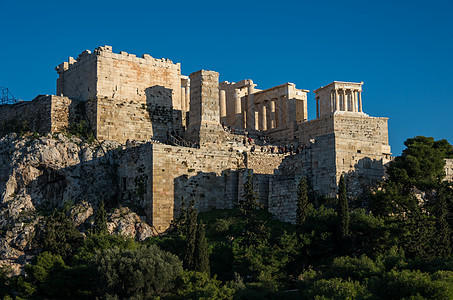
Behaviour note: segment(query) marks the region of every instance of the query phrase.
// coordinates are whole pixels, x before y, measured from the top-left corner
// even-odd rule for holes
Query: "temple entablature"
[[[326,86],[314,90],[316,103],[316,114],[317,118],[331,115],[337,112],[363,113],[361,95],[363,82],[358,83],[334,81]]]

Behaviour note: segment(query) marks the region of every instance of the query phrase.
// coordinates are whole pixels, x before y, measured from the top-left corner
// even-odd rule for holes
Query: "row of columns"
[[[239,92],[236,89],[233,95],[234,109],[234,115],[237,119],[231,119],[232,124],[237,124],[238,127],[247,128],[247,129],[266,130],[286,125],[289,121],[288,105],[287,104],[286,96],[282,96],[268,100],[258,104],[254,104],[254,95],[250,94],[246,96],[245,110],[243,110],[241,99]],[[227,117],[226,102],[226,90],[219,90],[220,112],[220,119],[223,120]]]
[[[286,125],[290,121],[286,119],[290,116],[287,112],[288,108],[286,98],[285,96],[280,96],[282,97],[266,100],[258,105],[259,107],[259,115],[258,117],[260,121],[260,127],[258,129],[263,131]]]
[[[336,111],[343,111],[362,112],[362,106],[361,91],[357,90],[349,89],[335,89],[331,94],[331,106],[333,110],[334,106]],[[353,108],[350,108],[350,103]]]

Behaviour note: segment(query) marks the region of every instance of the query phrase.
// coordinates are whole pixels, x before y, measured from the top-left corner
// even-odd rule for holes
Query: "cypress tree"
[[[302,177],[299,183],[297,197],[297,206],[296,225],[297,233],[300,234],[302,233],[303,224],[304,224],[307,215],[308,207],[308,198],[307,185],[307,181],[306,177]]]
[[[206,237],[205,234],[204,224],[201,222],[199,222],[197,227],[196,238],[196,242],[194,252],[194,271],[204,272],[208,274],[210,273],[209,260]]]
[[[348,202],[346,188],[345,180],[343,175],[342,174],[339,181],[338,204],[338,213],[340,224],[340,234],[341,238],[346,238],[349,234],[349,220],[350,222]]]
[[[438,257],[446,258],[450,257],[451,253],[451,244],[450,240],[452,232],[446,219],[448,212],[446,197],[446,187],[440,187],[439,194],[435,205],[436,227],[436,234],[437,242],[436,249]]]
[[[103,200],[101,201],[95,215],[94,226],[94,231],[93,229],[94,234],[106,234],[107,232],[107,220],[106,213]]]
[[[265,225],[265,222],[259,219],[257,214],[257,210],[263,206],[258,202],[258,197],[253,188],[252,175],[250,171],[248,172],[247,180],[244,184],[244,194],[243,198],[238,201],[237,205],[241,212],[245,222],[244,229],[245,242],[246,246],[248,246],[259,243],[265,241],[268,235],[267,229]]]
[[[197,225],[197,212],[194,206],[195,202],[193,199],[189,204],[187,211],[187,215],[185,229],[186,243],[187,243],[183,262],[186,269],[194,269],[194,255],[196,239]]]

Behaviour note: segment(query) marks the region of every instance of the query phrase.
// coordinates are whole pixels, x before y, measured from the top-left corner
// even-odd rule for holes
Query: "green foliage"
[[[345,280],[341,278],[333,278],[331,279],[322,279],[314,282],[312,286],[309,290],[305,292],[307,297],[310,299],[364,299],[369,298],[370,295],[365,286],[360,283],[361,282],[350,280]]]
[[[296,222],[296,226],[298,234],[302,233],[303,226],[307,215],[308,207],[308,200],[307,181],[306,177],[303,177],[300,181],[299,183],[297,197],[297,203]]]
[[[89,143],[90,143],[94,142],[95,138],[92,130],[87,121],[83,120],[81,120],[77,122],[71,122],[66,130],[66,131],[69,135],[73,135],[83,140],[85,140]]]
[[[445,177],[444,168],[446,155],[451,152],[452,146],[445,140],[435,141],[433,137],[416,136],[418,137],[407,139],[404,144],[408,147],[403,151],[402,155],[397,157],[390,163],[387,171],[389,175],[389,179],[394,182],[398,182],[402,184],[407,193],[413,185],[421,190],[425,190],[435,186]]]
[[[258,201],[258,197],[253,188],[252,175],[250,171],[248,172],[247,180],[244,184],[244,194],[243,198],[238,200],[237,206],[241,212],[245,222],[243,234],[244,238],[243,240],[246,246],[257,244],[265,241],[268,237],[268,232],[265,223],[259,218],[257,214],[257,210],[262,208],[262,205]]]
[[[169,290],[173,287],[172,279],[177,275],[182,272],[182,265],[179,259],[174,255],[161,250],[154,245],[133,249],[121,249],[117,248],[109,249],[99,252],[93,257],[92,264],[96,265],[97,277],[97,295],[102,296],[116,296],[122,298],[132,298],[141,299],[154,296]]]
[[[101,201],[97,210],[95,214],[94,223],[93,233],[96,234],[106,234],[107,232],[107,218],[105,209],[104,205],[104,201]]]
[[[449,188],[448,184],[443,184],[440,188],[438,194],[437,200],[435,204],[436,228],[436,248],[437,256],[444,258],[450,257],[452,249],[451,244],[452,235],[452,231],[446,219],[448,213],[447,198],[449,194]]]
[[[418,213],[409,215],[400,225],[402,230],[400,238],[400,247],[405,250],[406,257],[413,259],[418,257],[426,259],[432,259],[436,256],[434,251],[435,235],[436,232],[435,227],[435,220],[432,216],[428,216]]]
[[[29,280],[37,285],[39,293],[48,297],[65,297],[70,295],[72,289],[68,289],[68,285],[72,283],[71,277],[68,272],[69,267],[65,263],[63,259],[60,255],[55,255],[48,252],[42,252],[37,258],[35,265],[27,265],[26,270],[28,276],[30,276]]]
[[[373,288],[374,294],[383,299],[398,299],[414,297],[418,297],[424,299],[453,299],[453,272],[447,271],[438,271],[433,274],[425,273],[418,271],[404,270],[400,271],[392,270],[373,282]]]
[[[73,256],[77,250],[77,249],[82,243],[83,237],[74,225],[67,214],[68,208],[63,208],[55,211],[46,218],[43,231],[44,231],[39,243],[42,249],[51,253],[62,256],[65,260]]]
[[[349,236],[349,224],[350,220],[349,213],[349,208],[347,196],[346,185],[345,180],[343,175],[342,174],[339,181],[338,204],[338,209],[339,223],[340,221],[339,228],[340,236],[343,240],[344,239]]]
[[[197,228],[196,236],[196,240],[194,252],[194,270],[200,272],[204,272],[208,274],[210,273],[209,260],[209,256],[207,247],[207,243],[205,233],[204,224],[201,222],[199,222]]]
[[[194,255],[196,245],[197,223],[197,212],[194,206],[195,201],[193,199],[189,204],[186,214],[186,222],[184,225],[184,231],[186,239],[186,244],[184,258],[183,262],[186,269],[194,270],[195,266]]]
[[[83,242],[79,248],[75,256],[74,255],[74,260],[79,261],[86,262],[90,261],[97,251],[102,251],[113,248],[135,250],[139,248],[140,244],[134,241],[132,238],[114,234],[115,235],[101,234],[92,234],[87,237]]]
[[[184,271],[176,278],[175,282],[175,286],[176,294],[179,299],[207,299],[213,299],[211,300],[220,299],[232,299],[235,292],[235,289],[224,284],[220,281],[215,278],[211,278],[206,272]]]

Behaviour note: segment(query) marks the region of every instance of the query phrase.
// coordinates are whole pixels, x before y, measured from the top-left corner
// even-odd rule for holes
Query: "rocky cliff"
[[[75,226],[83,233],[89,230],[93,222],[93,214],[99,202],[104,201],[108,209],[108,221],[107,226],[110,233],[117,233],[131,236],[138,240],[142,240],[154,234],[153,228],[144,222],[144,216],[140,216],[121,202],[118,196],[118,187],[116,173],[116,160],[121,154],[123,146],[114,142],[109,142],[88,144],[78,138],[66,136],[62,134],[41,136],[35,135],[19,136],[13,133],[0,139],[0,265],[10,265],[15,273],[19,273],[25,263],[29,262],[39,250],[34,248],[33,239],[37,230],[42,225],[44,216],[59,207],[65,205],[70,207],[69,214]]]

